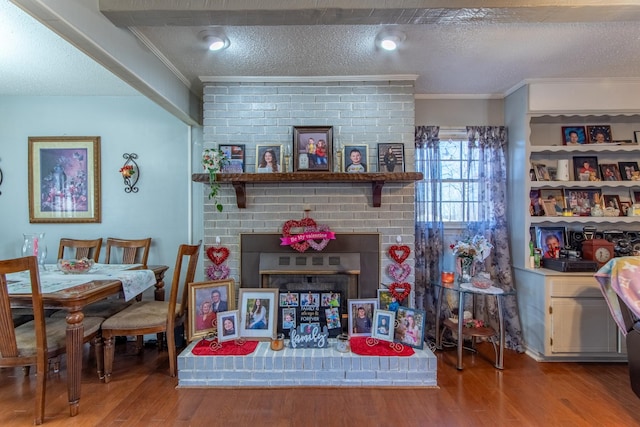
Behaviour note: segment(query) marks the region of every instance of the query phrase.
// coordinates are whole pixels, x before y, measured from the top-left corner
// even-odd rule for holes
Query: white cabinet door
[[[564,353],[618,353],[617,342],[618,333],[616,325],[611,316],[605,300],[601,298],[551,298],[551,348],[553,354]]]

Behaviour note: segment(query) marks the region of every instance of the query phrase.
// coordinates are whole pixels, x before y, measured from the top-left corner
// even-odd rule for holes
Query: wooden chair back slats
[[[198,259],[199,252],[202,242],[201,240],[195,245],[181,245],[179,250],[173,277],[170,299],[169,316],[173,313],[175,313],[175,309],[178,302],[178,292],[182,288],[182,294],[180,302],[180,311],[177,317],[181,317],[187,312],[188,298],[188,288],[187,284],[193,282],[195,275]],[[183,264],[184,257],[189,257],[189,261],[187,267],[183,280],[181,280],[181,271]]]
[[[68,259],[65,255],[65,249],[68,248],[72,253],[75,249],[75,259],[79,259],[84,258],[93,259],[94,262],[98,262],[103,240],[102,238],[86,240],[80,239],[61,238],[60,241],[58,255],[58,259]]]
[[[113,238],[109,237],[106,242],[106,246],[105,263],[140,264],[146,267],[147,264],[152,238],[136,239],[125,239]],[[115,259],[116,253],[116,249],[120,249],[122,254],[120,259]]]
[[[3,330],[0,334],[2,357],[0,361],[0,366],[29,366],[35,363],[36,369],[35,424],[42,424],[44,416],[46,381],[46,370],[48,355],[43,301],[41,295],[39,274],[36,256],[25,257],[0,261],[0,305],[2,322],[0,326]],[[15,333],[11,316],[10,304],[6,274],[29,271],[32,293],[32,299],[35,328],[35,337],[37,346],[36,355],[20,356]],[[8,329],[14,333],[7,333]]]

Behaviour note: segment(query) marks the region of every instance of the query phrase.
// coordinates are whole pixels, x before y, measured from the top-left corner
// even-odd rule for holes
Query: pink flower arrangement
[[[483,321],[478,319],[468,319],[464,321],[464,326],[468,328],[481,328],[485,326]]]

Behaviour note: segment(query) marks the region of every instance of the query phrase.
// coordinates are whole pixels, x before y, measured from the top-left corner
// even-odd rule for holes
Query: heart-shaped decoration
[[[392,296],[399,302],[403,301],[410,293],[412,288],[410,284],[406,282],[398,283],[394,282],[388,286],[388,288]]]
[[[393,245],[389,248],[388,252],[390,256],[396,263],[401,264],[407,259],[410,254],[410,250],[409,246],[403,245]]]
[[[393,278],[395,282],[401,282],[405,280],[411,272],[411,267],[407,264],[390,264],[388,267],[388,271],[389,275]]]
[[[220,265],[227,259],[229,255],[229,251],[226,247],[220,246],[210,247],[206,250],[207,257],[216,265]]]
[[[209,279],[214,280],[220,280],[228,278],[230,272],[230,268],[223,264],[224,265],[212,265],[207,268],[206,272]]]
[[[298,221],[292,220],[286,221],[282,229],[282,233],[284,237],[288,237],[293,236],[289,231],[293,228],[299,228],[303,230],[307,227],[315,227],[316,225],[315,221],[311,218],[306,217]],[[306,241],[299,242],[291,243],[290,246],[297,251],[302,253],[306,251],[311,245]]]
[[[327,239],[323,239],[319,242],[313,239],[306,240],[310,247],[317,251],[323,250],[328,244],[330,239],[326,238]],[[330,231],[329,226],[321,224],[314,227],[305,227],[305,232],[328,231]]]

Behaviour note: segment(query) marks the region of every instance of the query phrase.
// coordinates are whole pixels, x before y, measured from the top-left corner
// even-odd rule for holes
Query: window
[[[437,152],[431,153],[428,148],[416,150],[417,170],[422,170],[421,164],[430,169],[430,173],[425,173],[425,179],[418,186],[417,196],[418,202],[426,203],[425,209],[419,210],[419,221],[432,221],[438,219],[433,210],[439,208],[441,221],[454,227],[458,223],[466,223],[475,221],[479,219],[481,181],[479,175],[479,150],[470,149],[465,130],[451,130],[441,129],[439,136],[440,140],[437,147]],[[435,192],[440,194],[440,205],[428,207],[429,195]],[[427,164],[430,157],[439,159],[437,167]]]

